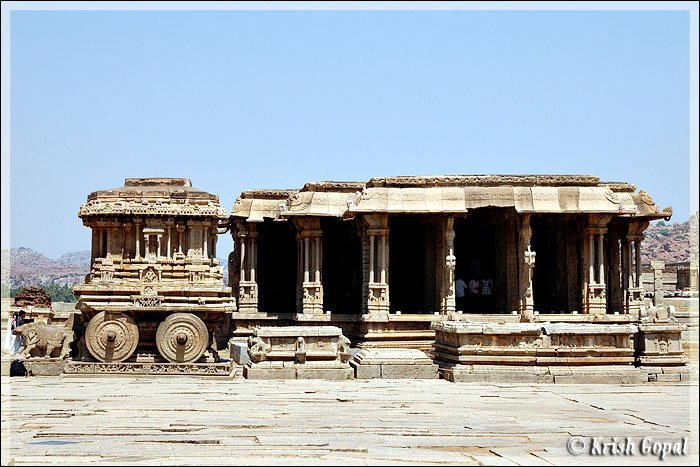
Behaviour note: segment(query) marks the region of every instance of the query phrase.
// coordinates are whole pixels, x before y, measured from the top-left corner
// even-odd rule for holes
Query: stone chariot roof
[[[226,210],[220,207],[219,197],[194,187],[188,178],[127,178],[122,187],[96,191],[88,195],[87,203],[81,206],[78,215],[84,219],[94,216],[135,215],[188,216],[217,217],[223,219],[227,217]]]

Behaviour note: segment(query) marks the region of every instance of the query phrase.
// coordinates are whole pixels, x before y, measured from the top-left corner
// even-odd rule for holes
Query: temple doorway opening
[[[296,232],[292,223],[286,222],[275,222],[266,218],[264,222],[257,224],[258,234],[258,265],[259,311],[271,314],[294,313],[296,309],[296,287],[297,267],[296,244]]]
[[[390,218],[389,257],[389,276],[390,310],[396,312],[419,314],[424,313],[433,313],[438,311],[437,277],[438,269],[437,247],[439,238],[437,221],[426,216],[410,215],[399,215]]]
[[[485,208],[471,210],[465,218],[455,219],[455,254],[456,258],[455,279],[461,279],[466,283],[465,296],[457,299],[457,309],[467,313],[501,313],[509,311],[509,303],[515,294],[510,283],[514,283],[515,265],[513,260],[516,236],[511,214],[504,209]],[[510,261],[507,254],[511,255]]]
[[[360,314],[362,310],[362,256],[361,241],[354,221],[344,221],[337,219],[323,219],[323,262],[322,281],[324,285],[324,310],[329,310],[335,314]]]
[[[533,249],[536,253],[536,260],[533,277],[534,309],[541,313],[565,313],[581,310],[581,270],[580,266],[581,242],[578,232],[580,227],[575,216],[546,214],[532,216],[532,241]]]

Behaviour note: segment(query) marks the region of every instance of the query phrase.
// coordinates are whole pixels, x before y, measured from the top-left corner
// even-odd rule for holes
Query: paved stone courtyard
[[[607,385],[481,385],[453,383],[442,380],[261,381],[187,377],[64,377],[2,378],[2,465],[278,465],[457,464],[464,465],[639,464],[698,465],[698,383],[683,384]],[[643,437],[650,443],[688,440],[689,454],[659,460],[658,456],[640,453]],[[631,439],[633,456],[591,456],[592,437],[599,437],[598,443]],[[577,457],[567,452],[568,447],[585,451]]]

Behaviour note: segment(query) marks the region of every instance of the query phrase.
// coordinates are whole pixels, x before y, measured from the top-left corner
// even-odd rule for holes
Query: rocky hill
[[[57,261],[66,264],[89,265],[91,257],[90,251],[82,251],[78,252],[65,253],[57,259]]]
[[[84,281],[85,276],[89,270],[90,252],[82,252],[68,253],[55,260],[48,257],[29,248],[20,247],[2,251],[2,278],[4,287],[15,288],[37,285],[70,285]]]
[[[16,289],[23,287],[54,284],[59,286],[76,284],[84,281],[85,275],[89,273],[91,255],[90,251],[85,251],[65,253],[57,259],[51,259],[29,248],[21,247],[2,250],[2,271],[3,287],[9,289]],[[226,260],[219,258],[220,263],[224,268],[224,279],[228,280],[227,265]]]
[[[698,213],[696,212],[689,220],[683,223],[666,224],[662,221],[655,224],[651,224],[645,232],[645,237],[642,243],[642,263],[646,265],[650,264],[651,260],[661,260],[668,264],[689,261],[692,253],[696,259],[698,254]]]

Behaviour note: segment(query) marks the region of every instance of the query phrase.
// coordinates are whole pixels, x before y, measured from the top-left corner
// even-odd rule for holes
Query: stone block
[[[688,358],[684,353],[682,337],[682,332],[687,329],[685,325],[676,322],[670,319],[662,322],[645,322],[639,325],[639,332],[636,337],[636,343],[638,354],[638,360],[641,365],[648,366],[673,366],[684,365],[688,362]],[[664,308],[655,308],[649,313],[657,313]],[[646,317],[647,321],[654,319]]]
[[[553,376],[569,376],[574,374],[574,373],[571,367],[567,366],[551,366],[547,368],[547,372]]]
[[[353,369],[349,367],[345,368],[322,368],[306,367],[303,365],[298,365],[296,371],[296,379],[313,379],[336,380],[342,380],[353,379],[354,374]]]
[[[557,384],[622,384],[622,376],[619,374],[586,374],[581,373],[577,374],[554,376],[554,382]]]
[[[232,360],[238,364],[243,365],[247,364],[250,360],[248,352],[248,346],[246,342],[241,342],[229,341],[230,357]]]
[[[686,364],[689,360],[687,356],[683,354],[677,354],[679,355],[667,356],[640,356],[638,359],[639,364],[645,366],[653,365],[658,366],[673,366],[682,365]]]
[[[554,383],[553,377],[549,372],[547,368],[531,366],[482,365],[456,365],[449,367],[445,367],[441,369],[441,374],[444,379],[455,382],[486,383]]]
[[[639,370],[648,374],[651,374],[662,373],[663,371],[662,367],[652,366],[642,366],[638,368],[640,369]]]
[[[452,368],[440,368],[439,373],[439,374],[441,378],[451,382],[457,382],[459,381],[455,381],[455,376],[454,372]]]
[[[297,363],[334,361],[343,363],[348,368],[347,362],[350,357],[350,341],[342,333],[342,329],[334,326],[291,326],[271,327],[262,326],[254,328],[254,335],[248,339],[248,352],[250,359],[253,363],[259,363],[265,361],[293,361]]]
[[[11,362],[12,360],[5,359],[3,358],[1,362],[1,368],[0,375],[3,376],[9,376],[10,374],[10,370]]]
[[[450,381],[457,382],[486,383],[494,383],[498,384],[507,383],[554,383],[554,377],[546,372],[522,371],[513,372],[504,368],[499,370],[487,372],[477,372],[471,373],[467,371],[463,371],[458,369],[452,371]]]
[[[665,367],[661,368],[661,373],[670,374],[690,374],[691,372],[691,368],[687,366],[668,366],[670,367]]]
[[[381,367],[381,378],[386,379],[434,379],[438,377],[438,365],[434,364],[426,365],[394,364],[383,364]]]
[[[648,372],[630,366],[603,366],[599,367],[570,367],[571,374],[561,374],[558,372],[554,372],[554,382],[560,384],[640,384],[648,381]]]
[[[29,375],[36,376],[57,376],[62,374],[64,367],[64,360],[55,360],[43,359],[33,360],[29,359],[24,361],[24,363]]]
[[[637,332],[637,326],[632,324],[605,324],[573,323],[547,323],[543,325],[544,332],[548,335],[589,335],[593,336],[600,335],[631,335]]]
[[[376,349],[363,349],[356,354],[354,359],[362,364],[407,364],[411,365],[428,364],[433,364],[432,360],[422,351],[416,349],[400,348],[384,348]]]
[[[422,351],[416,349],[398,348],[372,348],[370,349],[363,349],[357,353],[351,363],[353,367],[357,378],[367,379],[374,378],[397,379],[435,379],[438,375],[438,366]]]
[[[296,379],[296,370],[293,368],[288,368],[265,366],[243,366],[243,376],[247,379],[264,379],[262,380],[271,379]]]
[[[623,373],[621,376],[621,384],[639,384],[648,382],[648,374],[642,371],[633,371],[635,372]]]
[[[361,365],[354,361],[350,361],[350,365],[354,370],[356,379],[370,379],[381,378],[381,365],[375,365],[373,364]]]
[[[681,374],[667,374],[663,373],[661,374],[657,374],[656,377],[656,381],[659,382],[680,382],[681,380]]]

